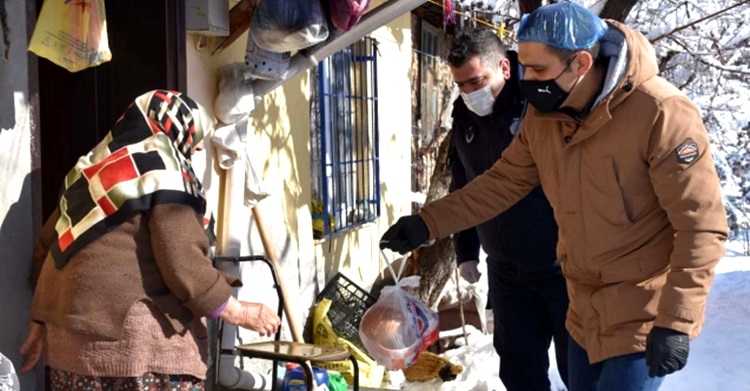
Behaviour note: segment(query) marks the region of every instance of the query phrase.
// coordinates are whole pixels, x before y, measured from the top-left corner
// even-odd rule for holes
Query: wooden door
[[[106,134],[113,123],[136,97],[149,90],[159,88],[186,91],[184,0],[105,0],[106,17],[112,61],[73,74],[41,57],[38,62],[39,82],[40,126],[37,134],[40,138],[41,152],[42,215],[44,219],[55,209],[63,178],[79,157],[87,152]],[[41,10],[42,0],[37,0],[37,7]]]

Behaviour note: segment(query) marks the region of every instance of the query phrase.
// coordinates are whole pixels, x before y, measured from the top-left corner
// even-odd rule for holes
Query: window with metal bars
[[[366,37],[343,50],[321,61],[312,76],[311,123],[312,203],[314,237],[319,239],[375,220],[380,214],[380,192],[378,140],[377,43],[374,39]]]

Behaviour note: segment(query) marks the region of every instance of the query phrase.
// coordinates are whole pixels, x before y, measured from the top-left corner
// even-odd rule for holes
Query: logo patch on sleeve
[[[682,164],[689,164],[693,162],[697,158],[699,154],[699,149],[697,143],[691,140],[686,140],[676,148],[677,161]]]

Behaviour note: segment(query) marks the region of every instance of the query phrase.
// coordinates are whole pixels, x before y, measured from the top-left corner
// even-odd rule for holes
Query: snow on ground
[[[715,281],[709,296],[704,327],[700,336],[692,342],[688,363],[685,369],[667,377],[663,383],[662,390],[738,391],[750,389],[750,363],[747,358],[750,353],[750,283],[750,257],[742,255],[742,244],[733,241],[727,247],[727,256],[717,265]]]
[[[660,390],[691,391],[735,391],[750,390],[750,257],[743,255],[743,243],[732,242],[727,245],[727,256],[717,265],[715,282],[709,296],[704,327],[700,336],[691,342],[689,359],[686,368],[667,377]],[[492,345],[492,336],[477,332],[470,335],[469,344],[446,352],[443,356],[455,364],[463,365],[465,370],[456,380],[449,382],[402,383],[400,389],[410,391],[429,391],[433,390],[454,391],[501,391],[505,390],[498,377],[499,360]],[[565,390],[557,372],[552,348],[550,351],[550,376],[553,391]],[[391,372],[393,383],[397,385],[403,381],[403,376],[398,372]]]

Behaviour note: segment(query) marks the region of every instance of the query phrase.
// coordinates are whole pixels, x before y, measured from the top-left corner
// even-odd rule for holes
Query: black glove
[[[686,365],[689,351],[689,336],[684,333],[670,329],[654,326],[647,337],[646,344],[646,363],[649,368],[649,377],[662,377],[672,373],[681,369]]]
[[[403,216],[382,235],[380,242],[380,249],[387,248],[402,255],[413,250],[426,242],[429,238],[429,231],[425,223],[421,217],[417,215]]]

